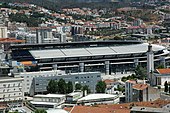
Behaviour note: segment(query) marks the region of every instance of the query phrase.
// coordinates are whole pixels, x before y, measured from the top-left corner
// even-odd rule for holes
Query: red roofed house
[[[158,99],[159,97],[160,99],[160,94],[158,89],[152,87],[147,84],[137,84],[133,85],[133,101],[141,101],[139,102],[148,101],[153,101]]]
[[[155,85],[159,85],[164,86],[165,81],[170,82],[170,68],[166,68],[164,69],[156,69],[156,72],[154,74],[155,78],[154,76],[155,81],[154,79]]]
[[[138,80],[136,81],[132,80],[128,80],[127,82],[126,80],[125,89],[125,96],[126,102],[136,102],[149,101],[153,101],[159,98],[160,98],[160,94],[158,89],[156,89],[145,83],[145,81]]]

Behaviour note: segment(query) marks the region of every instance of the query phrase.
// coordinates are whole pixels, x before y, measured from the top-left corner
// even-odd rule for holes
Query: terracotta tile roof
[[[147,88],[149,86],[146,84],[135,84],[133,87],[133,89],[139,90],[143,90]]]
[[[104,105],[88,106],[75,106],[75,107],[71,113],[130,113],[130,111],[131,107],[136,106],[148,107],[161,108],[161,107],[166,105],[170,103],[170,101],[166,100],[162,100],[158,99],[158,100],[146,102],[135,102],[120,104],[116,104]],[[70,108],[63,108],[67,111],[71,111],[72,108],[68,107]]]
[[[101,107],[97,105],[95,106],[75,106],[71,113],[120,113],[121,112],[126,113],[130,113],[130,110],[128,109],[114,109],[105,107]],[[65,110],[69,111],[71,110],[66,108]]]
[[[13,38],[0,38],[0,43],[21,43],[26,41],[24,40],[20,40]]]
[[[105,85],[109,85],[115,82],[115,80],[107,79],[106,79],[103,81],[107,84]]]
[[[170,74],[170,68],[166,68],[164,69],[156,69],[159,74]]]

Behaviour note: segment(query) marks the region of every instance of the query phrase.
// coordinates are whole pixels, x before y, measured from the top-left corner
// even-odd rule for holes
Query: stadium
[[[139,41],[125,40],[127,41],[115,40],[113,41],[101,41],[79,42],[63,43],[51,44],[35,44],[23,45],[25,44],[15,45],[11,46],[11,60],[19,62],[29,68],[30,69],[26,71],[30,71],[49,70],[55,68],[62,70],[64,70],[67,72],[80,72],[84,71],[86,72],[95,71],[99,71],[103,73],[110,74],[117,73],[117,72],[121,73],[125,73],[131,71],[133,71],[138,64],[145,66],[146,66],[147,58],[148,43],[144,43]],[[166,65],[169,65],[169,52],[165,47],[153,44],[152,45],[152,49],[154,53],[154,59],[155,65],[159,65],[161,61],[162,62],[166,62]]]

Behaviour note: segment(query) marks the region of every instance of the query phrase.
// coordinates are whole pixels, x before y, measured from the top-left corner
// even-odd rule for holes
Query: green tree
[[[73,85],[71,81],[70,80],[67,84],[67,93],[69,93],[73,92]]]
[[[127,81],[127,77],[123,77],[122,76],[121,81],[126,82]]]
[[[167,80],[164,84],[164,92],[168,92],[168,85]]]
[[[82,85],[78,83],[76,84],[75,85],[75,90],[81,90],[82,86]]]
[[[91,92],[89,88],[90,87],[86,85],[82,87],[82,91],[85,92],[83,91],[87,91],[87,95],[88,94]]]
[[[136,76],[140,79],[146,78],[147,73],[146,69],[139,65],[138,65],[135,70],[135,72]]]
[[[163,64],[161,64],[157,66],[157,69],[161,69],[165,68]]]
[[[48,113],[43,109],[38,109],[33,113]]]
[[[57,81],[53,80],[49,80],[51,81],[48,83],[47,89],[48,93],[54,93],[58,92],[58,85]]]
[[[96,85],[96,92],[99,93],[105,93],[106,85],[106,83],[102,81],[99,81]]]
[[[66,94],[67,89],[67,85],[64,79],[60,79],[58,82],[58,86],[59,88],[58,93],[62,94]]]
[[[17,111],[13,111],[15,112],[7,112],[10,113],[20,113]]]

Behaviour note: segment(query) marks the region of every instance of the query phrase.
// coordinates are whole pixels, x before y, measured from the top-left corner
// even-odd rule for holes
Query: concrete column
[[[160,57],[160,61],[162,65],[166,68],[166,66],[165,57]]]
[[[109,75],[110,69],[110,61],[105,61],[105,74],[108,75]]]
[[[53,67],[54,70],[57,70],[58,67],[57,64],[54,64]]]
[[[139,59],[137,58],[135,58],[134,61],[135,67],[137,67],[139,63]]]
[[[79,70],[80,72],[84,72],[84,63],[82,62],[83,63],[79,63]]]

